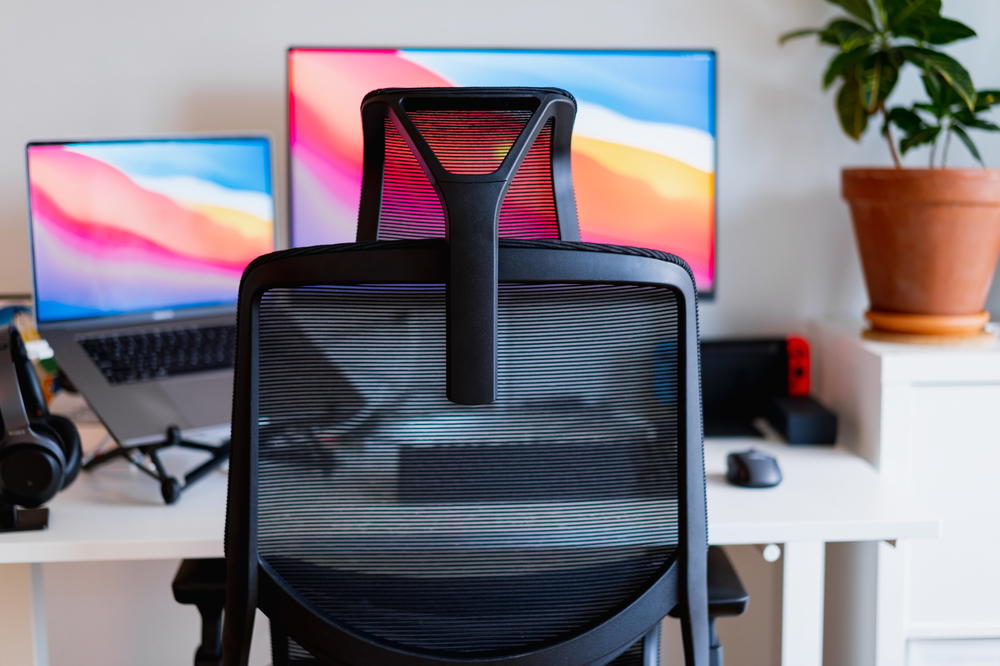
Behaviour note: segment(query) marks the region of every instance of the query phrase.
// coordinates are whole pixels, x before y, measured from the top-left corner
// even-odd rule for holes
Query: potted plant
[[[1000,168],[948,169],[947,161],[955,143],[961,143],[977,162],[984,164],[969,132],[1000,130],[983,113],[1000,102],[1000,90],[976,90],[968,72],[959,62],[935,47],[976,36],[972,28],[941,15],[941,0],[827,0],[847,12],[821,28],[796,30],[781,36],[781,43],[811,34],[836,50],[821,79],[824,90],[836,84],[835,108],[842,130],[857,141],[871,124],[878,124],[893,163],[893,168],[845,168],[842,172],[842,193],[850,206],[871,306],[866,316],[875,331],[906,339],[910,336],[960,337],[981,335],[989,316],[983,309],[1000,250]],[[893,106],[888,102],[904,69],[917,69],[927,98],[907,106]],[[917,146],[929,146],[929,161],[924,168],[904,168],[901,159]]]

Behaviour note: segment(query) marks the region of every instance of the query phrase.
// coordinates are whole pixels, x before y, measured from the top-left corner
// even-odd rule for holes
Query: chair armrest
[[[708,549],[707,565],[708,611],[710,618],[714,618],[722,616],[736,616],[742,614],[747,608],[750,598],[722,547],[713,546]],[[671,616],[677,617],[672,611]]]
[[[175,600],[182,604],[218,604],[221,608],[225,600],[225,580],[226,568],[224,559],[185,559],[181,564],[172,582],[172,588]]]
[[[221,634],[225,597],[226,568],[224,559],[187,559],[182,562],[172,582],[172,588],[175,600],[183,604],[194,604],[197,608],[202,619],[201,642],[195,651],[194,666],[222,666]]]
[[[713,616],[736,616],[745,612],[749,602],[749,596],[744,587],[723,548],[714,546],[709,548],[707,562],[708,594],[709,614]]]

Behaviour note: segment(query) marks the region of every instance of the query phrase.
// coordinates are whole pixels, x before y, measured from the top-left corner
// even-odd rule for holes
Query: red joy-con
[[[790,336],[786,339],[788,363],[788,396],[808,396],[810,393],[811,379],[810,350],[808,341],[804,338],[796,336]]]

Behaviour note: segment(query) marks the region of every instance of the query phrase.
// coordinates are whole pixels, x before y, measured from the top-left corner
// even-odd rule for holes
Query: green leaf
[[[939,107],[945,107],[949,101],[946,93],[954,94],[949,86],[943,82],[941,78],[930,72],[926,71],[921,75],[921,80],[925,91],[933,104]]]
[[[867,126],[868,116],[861,101],[859,81],[852,79],[847,79],[841,87],[836,98],[836,107],[838,116],[842,129],[847,135],[855,140],[859,140]]]
[[[838,77],[850,74],[869,52],[869,46],[863,45],[846,52],[841,53],[833,58],[823,76],[822,85],[823,89],[827,89]],[[856,74],[852,74],[853,78],[857,78]]]
[[[937,126],[928,126],[912,134],[909,134],[900,141],[900,153],[904,155],[911,149],[918,146],[933,143],[937,137],[941,128]]]
[[[913,147],[929,143],[933,143],[940,132],[939,126],[929,124],[918,114],[911,109],[900,107],[895,107],[886,114],[886,119],[882,129],[883,134],[886,138],[890,138],[889,128],[890,123],[895,125],[902,131],[903,135],[900,141],[900,153],[904,154]]]
[[[911,110],[903,107],[896,107],[888,111],[887,117],[889,121],[896,125],[902,131],[907,134],[914,133],[927,125],[918,114]]]
[[[980,129],[986,131],[1000,131],[1000,126],[988,120],[977,118],[973,118],[964,122],[960,123],[966,127]]]
[[[902,36],[907,36],[936,45],[945,44],[976,36],[976,32],[968,26],[956,20],[939,17],[935,17],[924,20],[914,20],[907,24],[905,28],[897,29],[897,33]]]
[[[935,104],[920,103],[916,103],[912,106],[916,109],[922,110],[927,112],[939,119],[948,114],[949,109],[946,107],[939,106]]]
[[[883,52],[877,52],[865,58],[861,65],[859,78],[862,103],[868,113],[873,113],[879,109],[894,87],[898,79],[899,70],[891,61],[887,54]]]
[[[975,111],[981,111],[986,110],[995,105],[1000,104],[1000,90],[992,90],[988,89],[978,91],[976,96]]]
[[[820,42],[838,46],[844,51],[849,51],[858,46],[872,44],[876,34],[869,29],[853,21],[846,19],[835,19],[828,24],[820,34]]]
[[[787,32],[783,34],[779,37],[779,45],[783,45],[791,40],[814,34],[820,34],[822,31],[818,29],[813,29],[799,29]]]
[[[940,17],[941,7],[941,0],[881,0],[886,11],[888,22],[888,28],[897,33],[909,29],[918,22]]]
[[[927,72],[938,76],[953,90],[957,93],[968,108],[973,109],[975,104],[976,93],[970,76],[966,69],[955,59],[943,53],[925,48],[913,46],[905,46],[898,49],[907,59],[921,67]]]
[[[967,133],[959,126],[955,125],[950,128],[960,139],[972,155],[981,166],[985,166],[983,161],[975,145]]]
[[[868,0],[826,0],[830,3],[840,7],[852,15],[866,22],[869,26],[874,27],[875,23],[871,7]]]
[[[926,41],[935,44],[945,44],[977,36],[975,30],[965,24],[953,19],[944,18],[940,18],[928,23]]]

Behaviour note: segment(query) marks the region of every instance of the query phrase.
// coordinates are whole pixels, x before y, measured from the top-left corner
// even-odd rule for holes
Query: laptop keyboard
[[[236,338],[236,328],[232,325],[183,329],[172,329],[83,339],[79,342],[111,384],[131,383],[189,373],[233,367]]]

